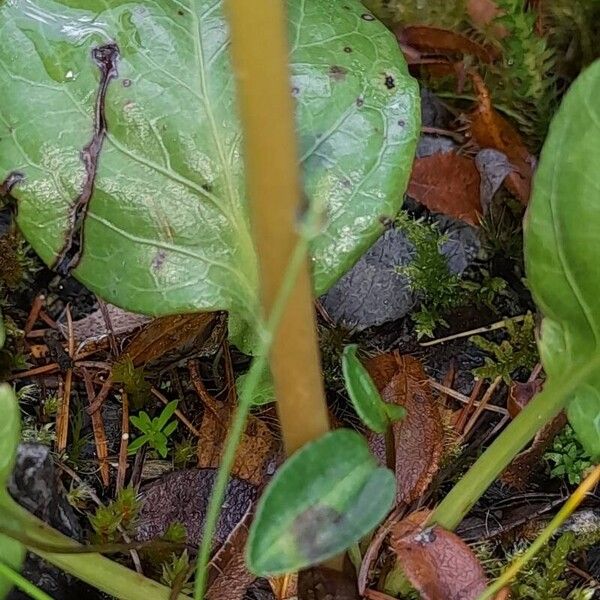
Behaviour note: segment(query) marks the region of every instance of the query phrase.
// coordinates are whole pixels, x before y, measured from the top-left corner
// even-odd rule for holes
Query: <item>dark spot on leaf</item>
[[[404,127],[405,126],[405,122],[404,120],[400,120],[397,122],[400,127]]]
[[[130,79],[124,79],[122,82],[123,87],[130,87],[131,83],[132,83]]]
[[[166,258],[166,253],[163,249],[159,249],[156,253],[152,261],[151,266],[154,272],[159,272],[164,263]]]
[[[385,79],[385,84],[386,88],[391,90],[391,89],[395,88],[395,82],[394,78],[390,75],[387,75]]]
[[[350,46],[346,46],[345,48],[344,46],[344,52],[348,53],[352,53],[353,50],[352,49]]]
[[[358,107],[362,107],[364,104],[364,100],[362,96],[358,96],[356,100],[356,106]]]
[[[372,15],[368,13],[365,13],[361,15],[361,18],[366,21],[374,21],[375,19],[376,18]]]
[[[295,98],[296,97],[299,95],[300,89],[298,87],[294,86],[293,88],[292,86],[292,94]]]
[[[393,220],[389,217],[385,215],[383,215],[379,217],[379,222],[385,227],[391,227],[393,224]]]
[[[341,81],[345,79],[347,73],[347,69],[338,65],[334,65],[330,67],[329,72],[330,77],[335,81]]]
[[[307,558],[315,557],[327,552],[336,547],[336,532],[345,527],[345,515],[328,506],[316,505],[308,509],[296,517],[292,526],[299,551]]]
[[[179,9],[177,12],[178,15],[183,16],[185,15],[183,14],[185,14],[183,10]]]
[[[209,193],[212,192],[213,188],[213,186],[212,185],[208,183],[203,183],[205,184],[201,184],[201,188],[205,191]]]
[[[66,233],[64,246],[58,254],[54,263],[55,270],[62,275],[67,275],[78,265],[83,249],[83,241],[84,225],[90,201],[93,193],[99,158],[107,130],[107,125],[105,113],[105,99],[110,82],[118,76],[117,67],[117,61],[119,54],[119,47],[114,43],[109,43],[92,49],[91,56],[100,71],[100,78],[95,107],[93,136],[90,141],[83,149],[80,156],[85,168],[85,176],[81,192],[72,204],[69,216],[69,228]]]
[[[10,173],[0,185],[0,197],[4,197],[9,195],[14,186],[19,183],[25,178],[24,174],[18,171],[14,171]]]

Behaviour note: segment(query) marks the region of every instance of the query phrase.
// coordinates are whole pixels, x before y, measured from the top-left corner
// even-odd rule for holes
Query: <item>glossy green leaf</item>
[[[247,218],[240,126],[236,117],[234,81],[228,53],[228,33],[219,0],[182,0],[174,3],[113,0],[16,0],[0,4],[0,180],[18,202],[18,224],[34,248],[47,263],[67,271],[70,264],[80,281],[112,303],[134,311],[157,314],[223,309],[233,312],[233,322],[254,325],[258,301],[257,264]],[[394,36],[356,0],[332,3],[328,0],[288,0],[291,75],[290,87],[296,101],[300,159],[306,198],[326,207],[324,231],[313,240],[315,291],[322,294],[346,271],[382,232],[384,220],[397,213],[408,178],[419,129],[418,87],[409,74]]]
[[[579,76],[566,95],[551,125],[534,181],[533,193],[525,224],[525,252],[528,284],[544,317],[539,344],[540,353],[548,379],[545,389],[549,390],[554,384],[568,380],[577,386],[567,410],[569,420],[582,443],[592,456],[600,457],[600,279],[597,274],[600,254],[600,65],[598,60]]]
[[[373,529],[385,516],[392,506],[395,495],[395,479],[392,471],[378,466],[364,439],[354,431],[341,429],[329,433],[317,440],[306,445],[287,460],[267,487],[259,502],[247,545],[247,564],[255,574],[263,576],[295,571],[323,561],[343,551]]]
[[[406,411],[402,406],[389,404],[384,401],[368,372],[357,357],[357,345],[349,345],[344,348],[342,359],[342,367],[346,388],[353,405],[358,415],[368,428],[377,433],[384,433],[393,422],[404,418]]]

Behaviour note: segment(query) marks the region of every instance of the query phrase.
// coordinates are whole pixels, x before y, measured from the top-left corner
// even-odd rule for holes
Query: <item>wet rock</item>
[[[416,152],[416,158],[423,158],[438,153],[447,153],[456,149],[456,145],[450,138],[431,134],[424,134],[420,137]]]
[[[395,272],[396,267],[408,265],[414,255],[414,249],[403,232],[396,229],[389,229],[356,264],[321,300],[324,307],[335,322],[359,331],[399,319],[407,315],[416,305],[417,297],[411,290],[405,277]],[[447,235],[448,239],[442,247],[442,252],[448,259],[448,265],[451,271],[460,274],[469,266],[478,254],[480,245],[476,229],[466,224],[438,214],[437,219],[441,231]]]
[[[209,499],[217,473],[217,469],[188,469],[166,475],[148,485],[142,492],[142,504],[136,537],[140,540],[149,540],[165,533],[170,524],[177,522],[185,526],[190,544],[197,546],[201,539]],[[215,545],[222,544],[245,514],[251,503],[255,501],[257,494],[256,488],[247,482],[232,476],[229,481],[214,540]]]
[[[36,516],[68,536],[81,541],[82,537],[82,530],[72,509],[64,495],[64,490],[53,463],[49,446],[38,444],[20,444],[18,451],[16,463],[11,480],[8,485],[9,492],[17,502]]]
[[[266,579],[257,579],[247,590],[243,600],[276,600],[275,596],[269,583]]]
[[[41,519],[71,538],[81,541],[83,537],[82,530],[72,509],[65,498],[64,490],[54,466],[49,448],[40,444],[20,444],[15,467],[8,488],[10,493],[17,502]],[[85,598],[91,600],[102,597],[96,591],[33,554],[28,552],[22,573],[25,577],[47,593],[55,600],[69,600],[73,598]],[[15,589],[7,596],[8,600],[27,600],[29,596]]]
[[[433,127],[443,129],[447,129],[453,119],[453,115],[436,96],[436,95],[423,86],[420,93],[421,97],[421,117],[422,125],[428,127]]]
[[[391,229],[386,232],[356,264],[322,299],[323,305],[335,322],[360,330],[404,317],[415,305],[415,297],[408,284],[407,278],[395,272],[395,268],[409,263],[414,253],[414,249],[402,231]]]

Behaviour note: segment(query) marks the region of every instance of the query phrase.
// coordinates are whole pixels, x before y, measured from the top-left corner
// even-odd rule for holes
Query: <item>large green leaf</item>
[[[252,572],[263,576],[295,571],[322,562],[346,549],[365,535],[383,519],[394,503],[396,483],[393,473],[389,470],[378,466],[364,439],[354,431],[339,429],[307,444],[287,460],[267,487],[258,504],[256,515],[251,527],[247,547],[247,562]]]
[[[257,264],[247,220],[239,123],[236,116],[234,81],[228,54],[228,34],[219,0],[181,0],[170,2],[115,0],[12,0],[0,4],[0,179],[18,201],[18,222],[28,240],[47,263],[74,274],[92,290],[121,307],[156,315],[189,311],[226,309],[250,323],[257,304]],[[346,271],[382,231],[382,222],[398,210],[409,172],[418,131],[418,91],[392,35],[356,0],[332,3],[328,0],[288,0],[292,80],[290,86],[297,103],[297,126],[306,197],[326,205],[326,227],[313,243],[315,292],[323,293]]]
[[[536,175],[525,227],[525,250],[528,282],[537,304],[544,316],[539,346],[543,364],[548,376],[547,388],[558,383],[570,380],[576,388],[568,407],[568,416],[581,441],[593,456],[600,457],[600,279],[598,275],[600,256],[600,102],[600,60],[578,76],[565,97],[551,125]]]

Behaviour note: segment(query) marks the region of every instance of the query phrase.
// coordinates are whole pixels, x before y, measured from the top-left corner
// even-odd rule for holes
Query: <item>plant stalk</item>
[[[428,524],[438,524],[448,530],[454,530],[487,489],[501,474],[515,457],[533,438],[538,431],[566,407],[578,386],[590,376],[595,370],[600,369],[600,354],[577,370],[559,379],[549,379],[544,387],[494,441],[453,488],[432,513]],[[396,593],[398,582],[406,581],[400,566],[397,562],[386,580],[386,593]]]
[[[479,596],[478,600],[487,600],[494,597],[494,595],[508,585],[516,576],[519,572],[537,553],[550,539],[567,518],[571,515],[586,497],[588,493],[597,485],[600,480],[600,465],[597,465],[592,471],[578,487],[560,510],[525,552],[517,558],[503,574]]]
[[[197,562],[194,599],[204,600],[208,577],[208,565],[217,523],[230,473],[233,465],[238,444],[245,427],[246,419],[251,406],[254,393],[262,378],[262,372],[268,365],[268,356],[273,340],[273,335],[280,322],[290,295],[293,291],[297,275],[304,263],[308,250],[308,240],[300,238],[290,263],[286,268],[284,280],[269,320],[266,326],[257,350],[257,356],[253,361],[244,385],[240,392],[238,406],[234,414],[233,421],[226,438],[224,450],[209,504]]]
[[[110,595],[123,600],[170,600],[171,590],[166,587],[98,554],[62,554],[42,551],[33,545],[27,549],[67,572]],[[3,497],[0,506],[0,510],[15,523],[19,524],[23,534],[34,541],[57,546],[77,546],[77,542],[65,536],[34,516],[8,497]],[[180,594],[177,600],[191,600],[188,596]]]
[[[23,591],[30,597],[35,600],[52,600],[52,598],[17,572],[12,569],[7,565],[1,562],[0,563],[0,578],[4,578],[10,582],[16,587]]]
[[[231,53],[236,76],[238,105],[242,120],[244,136],[244,157],[253,236],[258,253],[263,315],[271,314],[293,253],[299,241],[301,198],[293,100],[291,95],[288,62],[287,22],[284,3],[280,0],[227,0],[225,4],[231,32]],[[313,291],[308,260],[303,260],[272,343],[270,365],[275,387],[279,417],[286,451],[289,455],[307,442],[321,436],[329,430],[329,424],[320,365],[313,300]],[[255,37],[260,31],[260,41]]]
[[[566,405],[577,384],[569,377],[565,377],[561,382],[548,381],[543,390],[534,397],[530,402],[485,451],[436,508],[430,518],[430,523],[436,523],[448,530],[455,529],[473,506],[489,487],[541,428],[553,419]]]

